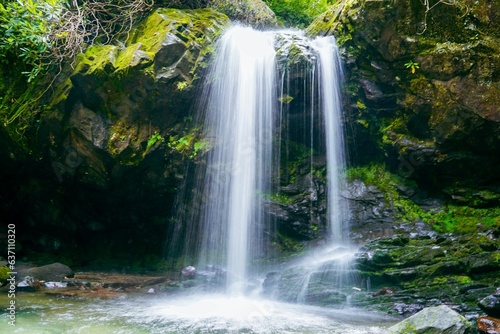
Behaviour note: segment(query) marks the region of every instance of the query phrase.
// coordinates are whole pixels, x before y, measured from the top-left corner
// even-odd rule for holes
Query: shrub
[[[287,26],[293,26],[302,28],[310,24],[316,16],[326,11],[331,4],[333,4],[334,0],[264,0],[274,12],[279,19]]]

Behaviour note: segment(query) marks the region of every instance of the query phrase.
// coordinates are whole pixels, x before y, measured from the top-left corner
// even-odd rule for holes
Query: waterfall
[[[327,215],[329,230],[329,237],[332,242],[336,244],[342,244],[346,243],[344,230],[344,223],[348,221],[346,217],[348,213],[346,208],[342,204],[340,198],[341,181],[340,176],[345,163],[343,132],[341,123],[342,115],[342,105],[339,78],[342,78],[342,67],[340,61],[339,53],[336,45],[334,39],[330,38],[317,38],[313,44],[319,55],[319,86],[320,110],[324,118],[326,145],[327,169]]]
[[[241,292],[241,283],[247,279],[248,254],[254,254],[260,251],[262,227],[264,219],[262,198],[259,194],[268,193],[271,175],[272,157],[273,112],[276,108],[277,99],[275,89],[275,52],[273,44],[273,34],[256,31],[250,28],[236,26],[229,30],[221,39],[216,50],[217,56],[211,70],[212,80],[204,126],[207,131],[207,137],[211,139],[213,148],[208,157],[208,170],[204,180],[206,204],[202,216],[204,232],[200,262],[210,264],[225,262],[227,273],[227,288],[230,293]]]
[[[327,230],[329,243],[343,243],[344,221],[339,198],[339,175],[344,165],[339,81],[340,61],[333,37],[328,37],[309,40],[297,31],[257,31],[249,27],[235,26],[226,31],[216,44],[215,57],[205,80],[204,94],[199,107],[199,120],[210,148],[206,156],[206,164],[197,169],[194,187],[195,197],[185,203],[191,203],[185,223],[188,242],[184,248],[197,250],[197,263],[200,268],[208,266],[225,268],[226,291],[233,296],[245,292],[245,284],[254,270],[251,266],[252,261],[262,256],[267,243],[273,239],[270,216],[265,207],[270,194],[280,191],[280,159],[289,155],[281,153],[283,141],[287,152],[289,136],[288,127],[296,125],[303,133],[299,136],[312,153],[315,142],[321,141],[327,156]],[[292,121],[288,116],[289,108],[285,96],[291,88],[305,99],[301,103],[303,116]],[[290,58],[297,55],[298,49],[306,66],[300,69],[306,79],[297,84],[289,77],[294,70]],[[310,172],[313,183],[313,155],[311,152]],[[297,126],[297,120],[302,119],[304,124]],[[317,198],[317,194],[311,194],[311,198]]]

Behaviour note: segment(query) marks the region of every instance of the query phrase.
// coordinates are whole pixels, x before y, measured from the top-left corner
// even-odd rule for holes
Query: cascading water
[[[217,57],[211,71],[211,85],[205,117],[205,130],[213,148],[208,157],[209,170],[205,173],[204,188],[205,204],[201,215],[203,234],[200,262],[206,264],[225,265],[228,274],[227,281],[227,290],[232,293],[240,293],[243,287],[242,282],[246,281],[249,258],[249,254],[260,252],[262,227],[265,221],[261,194],[268,193],[270,184],[272,160],[273,111],[276,107],[275,74],[273,34],[259,32],[250,28],[236,27],[227,32],[220,40],[217,50]]]
[[[294,279],[288,278],[285,299],[302,303],[314,302],[317,297],[326,299],[333,304],[346,304],[349,298],[341,292],[349,284],[353,284],[351,260],[354,252],[350,248],[347,232],[349,217],[349,211],[345,202],[341,200],[340,192],[342,185],[341,175],[345,166],[343,131],[341,122],[342,118],[342,105],[340,87],[340,83],[342,76],[342,68],[338,50],[333,38],[317,38],[312,42],[312,46],[317,54],[316,71],[318,78],[318,110],[323,119],[327,167],[327,210],[328,242],[326,247],[316,250],[291,267],[290,271],[295,271]]]
[[[304,98],[304,117],[303,136],[312,149],[317,141],[315,132],[322,132],[327,161],[327,228],[329,243],[341,244],[345,242],[344,233],[345,213],[340,204],[339,189],[340,185],[339,176],[344,164],[341,118],[341,105],[339,79],[341,68],[337,49],[333,37],[318,38],[312,42],[296,31],[261,32],[248,27],[234,26],[223,35],[216,46],[216,56],[208,74],[205,93],[201,102],[199,118],[205,132],[205,140],[211,148],[207,156],[207,167],[198,170],[196,183],[197,195],[191,202],[201,206],[189,215],[190,232],[197,235],[198,239],[188,235],[187,239],[193,239],[197,245],[188,248],[198,248],[198,266],[202,268],[211,265],[226,270],[226,291],[231,294],[243,293],[250,271],[250,262],[261,256],[265,249],[264,230],[268,236],[267,241],[271,239],[270,218],[265,208],[266,196],[279,190],[279,171],[282,141],[286,143],[289,120],[286,105],[283,98],[292,87],[288,80],[292,71],[289,59],[298,50],[306,67],[302,69],[305,79],[298,88]],[[311,152],[311,176],[313,172],[313,156]],[[299,289],[306,292],[307,286]]]
[[[347,210],[340,200],[340,189],[341,183],[340,176],[345,164],[343,130],[341,125],[342,113],[342,107],[340,87],[340,80],[342,73],[339,54],[333,38],[318,38],[313,43],[314,48],[318,52],[319,60],[319,88],[320,110],[324,118],[326,145],[327,169],[327,217],[329,229],[329,237],[330,241],[336,244],[344,244],[347,242],[345,234],[343,230],[347,228],[346,223]]]

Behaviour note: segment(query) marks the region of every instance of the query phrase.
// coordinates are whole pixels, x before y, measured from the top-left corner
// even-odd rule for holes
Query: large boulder
[[[207,5],[227,15],[232,19],[242,23],[249,24],[255,27],[260,27],[277,26],[277,20],[274,13],[264,1],[260,0],[209,0]]]
[[[439,305],[441,306],[427,308],[393,326],[388,329],[388,332],[394,334],[462,334],[470,332],[471,326],[469,322],[462,316],[445,305]]]

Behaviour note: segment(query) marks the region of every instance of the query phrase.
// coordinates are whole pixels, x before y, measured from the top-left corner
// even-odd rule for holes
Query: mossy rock
[[[233,20],[260,28],[264,27],[275,26],[277,25],[277,20],[274,13],[267,5],[264,1],[260,0],[210,0],[209,6],[220,12],[225,14]]]
[[[131,30],[125,40],[113,41],[113,45],[94,45],[78,56],[72,66],[66,66],[56,78],[47,76],[48,83],[54,79],[51,87],[40,100],[35,99],[48,86],[32,85],[33,90],[18,100],[28,109],[17,118],[16,126],[22,127],[22,131],[12,131],[23,135],[25,141],[7,140],[0,142],[0,156],[5,159],[2,183],[5,190],[1,208],[6,217],[16,217],[16,224],[29,227],[29,232],[17,243],[25,245],[25,251],[19,254],[34,262],[44,262],[44,255],[50,254],[52,260],[69,259],[81,265],[96,265],[96,259],[105,259],[111,266],[138,261],[150,266],[144,259],[151,254],[160,254],[171,215],[176,192],[186,169],[186,164],[190,166],[203,158],[198,143],[196,157],[169,145],[169,138],[183,138],[197,132],[191,120],[201,81],[214,50],[214,43],[230,22],[227,16],[212,9],[186,10],[158,8]],[[0,133],[2,139],[10,134],[2,129]],[[10,189],[18,195],[7,199]],[[193,153],[197,142],[192,139]],[[127,258],[122,263],[120,257]]]
[[[334,35],[344,50],[349,84],[348,93],[352,101],[350,117],[354,130],[348,139],[352,152],[360,152],[353,158],[362,164],[373,158],[386,162],[392,170],[404,177],[416,180],[418,184],[433,192],[449,187],[461,187],[470,193],[488,191],[488,196],[477,196],[473,198],[457,197],[453,194],[449,199],[464,205],[488,207],[498,205],[498,182],[496,167],[500,162],[500,102],[498,92],[500,88],[500,36],[495,24],[500,12],[500,4],[496,2],[486,4],[479,1],[441,2],[428,9],[419,1],[382,1],[342,0],[334,5],[307,28],[307,33],[312,36]]]
[[[228,17],[211,9],[185,10],[159,8],[133,29],[122,46],[107,45],[90,47],[85,53],[78,56],[75,69],[66,82],[59,86],[52,103],[54,110],[66,109],[77,119],[69,126],[84,134],[85,139],[104,150],[113,158],[124,164],[138,164],[153,148],[147,144],[152,135],[156,133],[168,134],[168,128],[173,129],[173,125],[185,116],[191,102],[189,90],[193,89],[208,63],[209,56],[214,50],[213,45],[215,40],[229,23]],[[96,127],[104,128],[103,138],[99,140],[84,133],[96,133]],[[88,120],[90,128],[86,132],[82,127],[82,117]],[[84,150],[76,148],[79,155],[85,155]],[[51,116],[60,118],[60,114],[56,112]]]

